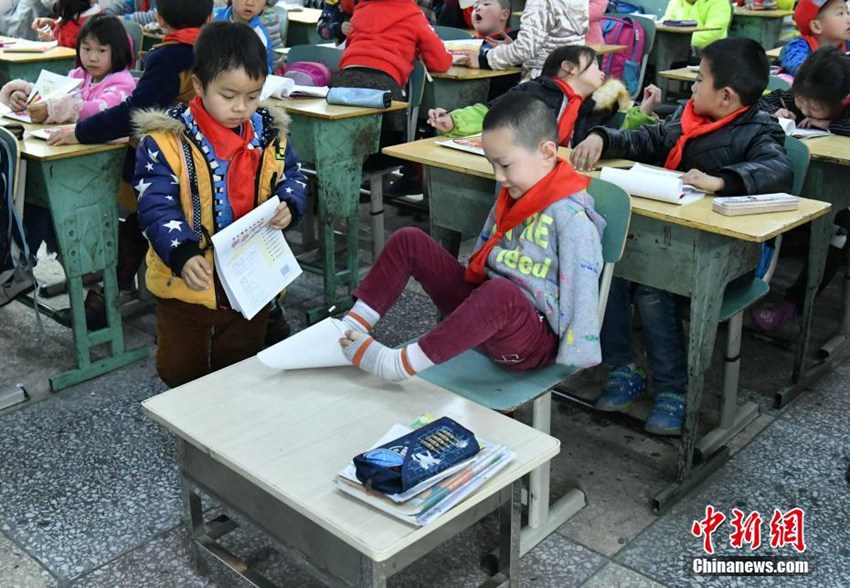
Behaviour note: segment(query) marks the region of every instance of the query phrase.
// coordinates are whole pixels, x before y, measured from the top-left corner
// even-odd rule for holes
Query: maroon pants
[[[353,294],[383,316],[400,296],[411,276],[417,280],[445,317],[442,321],[419,340],[420,347],[434,363],[442,363],[467,350],[478,347],[492,359],[506,369],[525,370],[543,367],[554,362],[559,342],[545,319],[517,286],[507,279],[489,279],[476,286],[466,283],[464,279],[465,268],[433,239],[418,228],[402,228],[392,235],[372,268]]]

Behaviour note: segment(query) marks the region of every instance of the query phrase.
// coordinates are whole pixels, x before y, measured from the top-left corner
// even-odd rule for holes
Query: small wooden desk
[[[424,116],[428,109],[439,107],[449,111],[478,103],[486,103],[490,94],[491,83],[497,81],[508,87],[519,82],[521,68],[511,68],[503,70],[475,69],[458,66],[453,66],[445,72],[439,73],[431,73],[434,82],[426,83],[419,112]]]
[[[286,57],[289,51],[290,47],[281,47],[274,50],[276,54]],[[322,47],[327,47],[334,48],[339,46],[335,43],[331,42],[325,43],[318,43],[317,46]]]
[[[791,383],[776,393],[775,402],[778,407],[785,405],[802,391],[832,369],[835,358],[850,344],[850,268],[843,283],[842,310],[836,334],[818,350],[818,362],[808,367],[810,347],[811,325],[817,287],[821,283],[835,215],[850,206],[850,137],[832,135],[825,137],[814,138],[804,141],[812,153],[802,193],[806,197],[827,202],[832,205],[821,227],[813,225],[808,257],[808,273],[807,288],[801,318],[801,332],[795,344],[796,352]]]
[[[686,61],[690,52],[692,33],[719,30],[719,27],[673,27],[658,23],[656,27],[656,36],[654,45],[650,53],[648,63],[655,66],[656,74],[654,83],[658,86],[662,87],[662,82],[658,72],[670,69],[673,63]]]
[[[629,47],[623,45],[593,44],[589,44],[588,47],[592,48],[596,52],[598,56],[603,56],[612,53],[620,52],[625,50]]]
[[[756,416],[757,407],[741,412],[731,431],[721,431],[721,440],[711,442],[721,447],[707,453],[705,461],[697,466],[693,465],[699,411],[705,384],[705,375],[711,361],[724,291],[731,281],[753,270],[759,259],[761,242],[811,221],[813,238],[826,226],[828,204],[813,200],[803,200],[797,211],[735,217],[727,217],[711,211],[711,197],[683,206],[633,196],[629,237],[623,257],[615,266],[615,276],[691,298],[688,355],[688,392],[685,423],[675,483],[658,494],[653,500],[655,511],[663,509],[719,467],[728,455],[723,449],[727,440]],[[432,235],[456,255],[462,235],[477,235],[494,201],[493,168],[484,157],[440,146],[434,138],[385,148],[383,153],[427,165],[428,192],[430,196]],[[602,162],[606,165],[621,166],[631,163],[620,160]],[[560,148],[561,156],[568,157],[569,149]]]
[[[322,11],[321,9],[307,8],[300,10],[287,13],[288,19],[287,33],[285,45],[287,46],[321,44],[324,40],[319,35],[317,29],[317,24]]]
[[[749,38],[758,42],[766,49],[774,48],[779,39],[783,22],[786,17],[793,15],[793,10],[762,10],[754,11],[741,7],[735,6],[729,29],[729,37],[738,37]]]
[[[499,570],[489,585],[519,586],[519,536],[521,477],[547,464],[559,451],[559,441],[507,417],[460,398],[418,378],[399,384],[388,384],[353,367],[271,373],[253,358],[142,402],[145,413],[177,435],[179,464],[185,502],[189,517],[193,552],[210,551],[253,585],[270,585],[257,582],[257,575],[216,541],[224,532],[215,532],[216,522],[204,525],[199,490],[208,493],[268,533],[276,542],[302,553],[327,585],[385,586],[387,578],[494,510],[500,509],[500,543]],[[518,454],[515,460],[460,504],[425,527],[412,527],[333,489],[333,478],[357,452],[366,450],[395,423],[408,424],[425,412],[452,418],[471,429],[479,438],[503,444]],[[228,521],[227,531],[236,526]]]
[[[778,59],[780,56],[783,47],[778,47],[764,51],[769,58],[774,59]]]
[[[683,68],[675,69],[658,72],[658,77],[664,80],[663,84],[660,86],[662,90],[662,99],[666,101],[669,90],[670,82],[673,81],[693,84],[696,80],[698,76],[698,71],[685,67]],[[681,84],[678,88],[682,88]]]
[[[22,79],[34,82],[42,69],[64,75],[74,68],[76,63],[76,50],[65,47],[57,47],[43,53],[22,53],[7,51],[0,49],[0,86],[14,79]],[[0,39],[9,40],[11,37],[0,37]]]
[[[330,105],[323,99],[292,99],[281,101],[291,117],[290,137],[300,161],[312,163],[315,167],[318,187],[319,219],[321,224],[323,262],[321,267],[302,262],[304,268],[324,275],[324,306],[307,312],[311,323],[328,315],[328,308],[336,306],[338,311],[351,306],[350,292],[359,284],[357,229],[357,215],[363,163],[368,156],[378,152],[383,113],[407,109],[407,103],[394,101],[389,109],[379,109]],[[346,224],[346,240],[345,269],[336,271],[334,222],[343,219]],[[346,292],[341,296],[337,296],[337,286],[342,279],[347,282]]]
[[[143,347],[129,351],[125,350],[115,271],[118,253],[118,214],[116,198],[127,144],[49,146],[45,141],[28,136],[22,143],[22,171],[25,176],[26,197],[29,202],[49,209],[57,238],[59,253],[68,285],[77,368],[50,378],[51,389],[57,391],[106,373],[148,356],[148,347]],[[103,274],[107,327],[89,333],[85,318],[83,276],[99,271]],[[111,352],[107,357],[93,361],[91,357],[92,347],[109,342]],[[25,125],[27,130],[36,129],[38,125]]]

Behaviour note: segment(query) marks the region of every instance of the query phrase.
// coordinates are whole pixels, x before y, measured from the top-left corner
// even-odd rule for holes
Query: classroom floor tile
[[[588,581],[581,585],[584,588],[664,588],[664,586],[630,569],[615,563],[610,562],[594,574]]]
[[[51,588],[57,585],[57,581],[32,558],[27,553],[16,546],[6,537],[0,534],[0,583],[5,586],[13,586],[17,588]]]
[[[605,557],[557,533],[553,533],[522,558],[522,586],[528,586],[554,588],[580,585],[608,561]]]

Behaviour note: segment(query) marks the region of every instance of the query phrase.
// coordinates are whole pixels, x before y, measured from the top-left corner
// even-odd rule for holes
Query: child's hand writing
[[[39,124],[43,123],[48,117],[48,110],[46,101],[33,104],[30,104],[27,108],[30,118],[33,123]]]
[[[208,289],[211,283],[212,270],[205,258],[201,255],[196,255],[188,260],[183,267],[181,273],[181,277],[184,281],[189,289],[197,291]]]
[[[604,144],[602,139],[599,135],[591,133],[588,137],[572,150],[570,154],[570,160],[575,169],[581,171],[591,171],[601,157]]]
[[[79,140],[76,138],[75,131],[73,129],[65,131],[59,131],[52,134],[47,142],[50,145],[68,145],[79,144]]]
[[[443,134],[447,133],[453,130],[454,126],[453,120],[446,110],[441,108],[429,109],[427,123]]]
[[[725,187],[725,181],[721,178],[709,175],[696,169],[691,169],[682,176],[683,183],[704,191],[716,193],[721,192]]]
[[[781,108],[774,112],[774,116],[789,119],[796,121],[796,115],[792,112],[784,108]]]
[[[641,113],[647,116],[651,115],[656,107],[661,103],[661,90],[656,86],[651,84],[645,88],[643,94],[643,99],[640,105],[640,109]]]
[[[268,221],[267,226],[272,229],[282,230],[289,226],[292,221],[292,215],[287,204],[282,201],[276,208],[275,213],[272,218]]]
[[[11,93],[9,100],[9,107],[15,112],[20,112],[26,110],[27,106],[27,101],[28,97],[26,93],[20,90],[16,90]]]
[[[341,24],[341,32],[346,36],[350,35],[350,34],[353,29],[353,27],[349,20]]]
[[[808,117],[810,118],[804,118],[797,126],[800,128],[817,128],[823,130],[829,130],[830,120],[826,119],[817,119]]]

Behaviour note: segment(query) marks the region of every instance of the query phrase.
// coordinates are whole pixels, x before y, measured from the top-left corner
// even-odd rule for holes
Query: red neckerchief
[[[544,210],[556,201],[566,198],[579,191],[586,189],[590,182],[590,178],[578,174],[567,161],[559,157],[554,169],[518,199],[511,198],[506,188],[502,188],[498,194],[495,206],[495,221],[492,234],[482,247],[473,254],[465,271],[465,281],[471,284],[479,284],[485,280],[485,264],[490,253],[496,244],[502,239],[506,232],[510,231],[535,214]]]
[[[179,43],[194,46],[195,43],[200,32],[200,28],[185,28],[166,34],[163,39],[163,43]]]
[[[249,148],[255,133],[250,121],[243,123],[240,134],[214,120],[206,110],[200,97],[196,96],[189,103],[190,110],[201,132],[212,146],[218,159],[229,161],[226,181],[228,198],[235,220],[252,210],[254,203],[254,190],[255,180],[261,157],[261,149]]]
[[[558,122],[558,144],[568,148],[580,107],[583,101],[583,97],[578,94],[561,78],[553,77],[553,81],[565,96],[567,103]]]
[[[474,35],[474,38],[479,39],[484,39],[489,35],[483,35],[479,33],[476,31]],[[509,27],[506,26],[502,31],[505,35],[509,35],[511,31]]]
[[[693,109],[693,98],[687,102],[681,118],[682,134],[668,155],[664,167],[671,170],[676,170],[681,162],[684,147],[688,140],[710,133],[725,126],[749,110],[749,107],[744,107],[717,121],[713,121],[709,118],[696,115]]]

